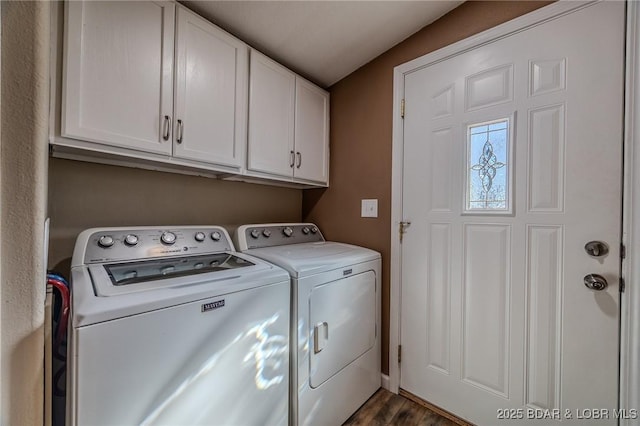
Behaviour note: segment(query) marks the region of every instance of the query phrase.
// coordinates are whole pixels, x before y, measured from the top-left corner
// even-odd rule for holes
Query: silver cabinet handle
[[[164,116],[163,131],[163,140],[168,141],[170,137],[171,125],[171,117],[167,115]]]
[[[176,141],[179,145],[180,144],[183,142],[183,129],[184,125],[182,120],[178,118],[177,123],[177,136]]]
[[[299,169],[301,167],[302,161],[302,156],[300,152],[298,152],[296,153],[297,159],[297,164],[296,168]]]
[[[293,150],[291,150],[290,153],[290,167],[293,168],[295,164],[295,154]]]

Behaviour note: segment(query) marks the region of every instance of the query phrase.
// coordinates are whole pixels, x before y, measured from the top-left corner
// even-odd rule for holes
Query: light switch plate
[[[378,218],[378,199],[362,199],[361,208],[361,217],[369,217]]]

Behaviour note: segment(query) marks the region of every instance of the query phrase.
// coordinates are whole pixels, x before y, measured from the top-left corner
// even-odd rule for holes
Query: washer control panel
[[[294,224],[284,223],[282,224],[258,224],[244,225],[238,228],[236,232],[236,240],[239,250],[269,247],[282,245],[325,241],[324,237],[316,225],[309,223],[296,223]]]
[[[133,228],[112,228],[96,229],[88,238],[85,251],[84,263],[102,263],[122,260],[149,259],[161,257],[193,255],[218,252],[233,251],[234,247],[228,234],[224,228],[215,226],[209,227],[178,227],[156,228],[147,227]]]

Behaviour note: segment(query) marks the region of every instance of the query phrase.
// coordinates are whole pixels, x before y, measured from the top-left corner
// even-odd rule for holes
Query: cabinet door
[[[174,157],[201,161],[230,166],[240,167],[243,163],[246,144],[247,78],[248,48],[244,43],[228,34],[204,19],[179,6],[177,13],[177,51],[176,83],[175,87],[176,99],[174,134]]]
[[[251,50],[249,101],[248,169],[251,170],[285,176],[292,176],[293,159],[294,129],[295,74],[258,52]]]
[[[72,1],[66,3],[65,60],[62,115],[62,136],[150,152],[170,154],[171,146],[169,127],[172,112],[173,50],[175,5],[171,2],[152,2],[148,1],[118,2]]]
[[[328,93],[300,77],[296,77],[295,132],[295,140],[296,162],[294,172],[296,178],[326,183],[328,182],[329,159],[329,93]]]

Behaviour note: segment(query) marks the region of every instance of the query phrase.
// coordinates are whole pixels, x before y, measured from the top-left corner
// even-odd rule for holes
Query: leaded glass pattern
[[[510,209],[509,196],[509,152],[510,146],[509,118],[495,121],[469,125],[467,135],[467,190],[466,211],[493,211],[506,212]]]

